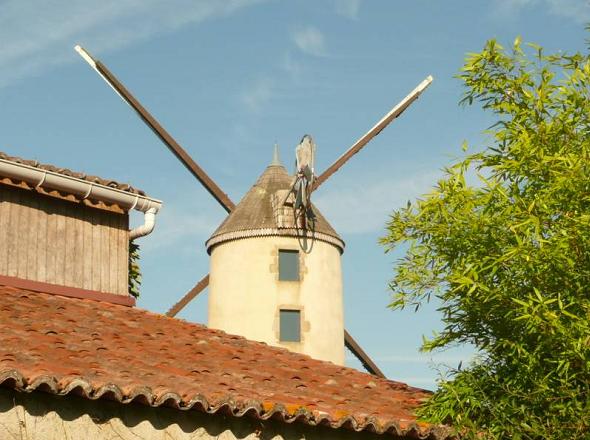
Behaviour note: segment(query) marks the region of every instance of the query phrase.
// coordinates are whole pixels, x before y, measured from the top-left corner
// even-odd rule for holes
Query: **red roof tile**
[[[117,189],[134,194],[145,195],[143,191],[135,188],[128,184],[124,183],[120,183],[113,180],[107,179],[70,170],[70,169],[58,167],[50,164],[43,164],[35,160],[29,160],[14,156],[11,156],[6,153],[0,151],[0,159],[22,164],[37,168],[80,179]]]
[[[126,403],[133,401],[153,406],[163,405],[185,410],[194,409],[210,413],[220,411],[238,416],[247,415],[263,419],[273,418],[288,422],[297,421],[312,425],[323,425],[419,438],[444,439],[448,435],[445,429],[417,423],[412,411],[428,396],[429,392],[346,368],[195,324],[138,309],[88,300],[76,299],[0,286],[0,384],[25,391],[41,390],[63,395],[71,393],[92,399],[103,397]]]

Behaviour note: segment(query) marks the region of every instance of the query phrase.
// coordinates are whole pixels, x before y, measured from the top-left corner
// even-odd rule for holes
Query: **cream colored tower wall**
[[[209,293],[208,322],[210,327],[276,346],[281,346],[294,351],[307,354],[316,359],[327,360],[340,365],[344,365],[344,337],[341,260],[339,250],[332,245],[316,240],[310,254],[299,251],[300,281],[279,281],[279,250],[300,250],[297,239],[290,237],[256,237],[226,242],[214,247],[211,252]],[[279,337],[279,313],[281,309],[301,310],[301,342],[280,342]]]

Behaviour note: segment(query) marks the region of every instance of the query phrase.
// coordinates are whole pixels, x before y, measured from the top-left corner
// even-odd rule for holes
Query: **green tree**
[[[518,38],[508,51],[491,39],[480,53],[470,54],[459,76],[466,88],[462,104],[480,103],[498,121],[486,132],[490,143],[480,152],[469,154],[445,170],[445,174],[430,193],[392,214],[387,237],[381,239],[387,250],[402,250],[390,287],[393,291],[392,308],[417,307],[436,296],[443,321],[443,330],[424,342],[423,351],[439,350],[466,343],[475,346],[479,353],[476,360],[440,379],[438,390],[419,413],[426,421],[451,424],[467,438],[506,439],[590,439],[590,56],[582,53],[545,55],[543,49],[533,44],[523,46]]]

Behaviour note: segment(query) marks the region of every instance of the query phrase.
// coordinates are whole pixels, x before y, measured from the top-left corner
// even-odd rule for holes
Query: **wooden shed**
[[[35,286],[46,289],[66,288],[73,293],[95,296],[99,294],[118,295],[120,301],[129,301],[128,278],[129,241],[132,233],[129,229],[129,210],[136,209],[154,216],[162,202],[148,197],[142,192],[128,185],[14,157],[0,153],[0,279],[29,288]]]

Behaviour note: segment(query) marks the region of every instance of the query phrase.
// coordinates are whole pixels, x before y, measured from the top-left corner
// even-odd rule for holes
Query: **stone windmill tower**
[[[340,364],[344,361],[344,346],[348,347],[370,373],[384,377],[378,368],[344,328],[342,308],[342,280],[340,258],[345,243],[318,211],[313,208],[316,217],[311,228],[294,213],[301,200],[287,197],[294,188],[293,178],[279,162],[277,153],[271,164],[237,206],[109,70],[80,46],[76,46],[76,50],[138,115],[228,213],[228,217],[213,234],[206,245],[211,257],[211,274],[204,277],[177,303],[167,312],[167,316],[174,316],[209,285],[209,325],[253,339],[281,346]],[[310,206],[309,195],[411,105],[432,82],[432,76],[428,77],[351,146],[341,157],[317,177],[306,173],[303,191],[304,211]]]
[[[317,209],[313,209],[316,216],[313,233],[306,237],[304,231],[296,226],[291,203],[281,204],[292,185],[293,178],[279,161],[276,146],[274,159],[239,203],[206,243],[207,250],[211,256],[210,265],[208,321],[210,327],[307,354],[315,358],[344,364],[344,332],[341,265],[340,259],[345,243]],[[303,239],[307,245],[302,246]]]

